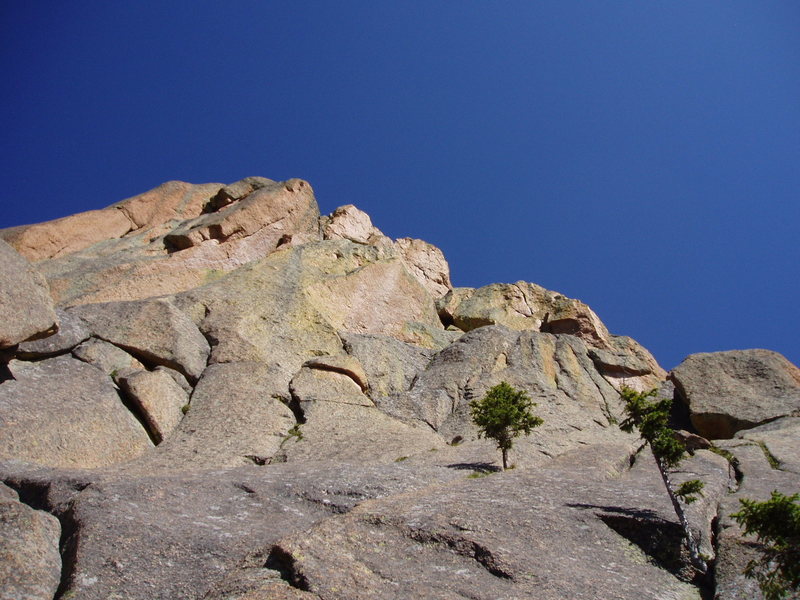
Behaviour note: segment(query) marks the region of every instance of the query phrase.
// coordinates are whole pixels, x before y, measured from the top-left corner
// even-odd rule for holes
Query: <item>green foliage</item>
[[[694,495],[702,492],[704,484],[699,480],[695,479],[686,481],[679,485],[674,494],[677,496],[687,504],[693,503],[698,498]]]
[[[190,404],[187,403],[187,404],[182,405],[181,410],[182,414],[187,414],[190,408]]]
[[[288,430],[288,436],[292,437],[296,437],[298,441],[303,439],[303,435],[300,429],[300,424],[295,424],[293,427]]]
[[[410,457],[406,456],[398,456],[400,457],[396,458],[394,462],[398,463],[406,460]]]
[[[626,419],[619,425],[625,432],[631,432],[636,428],[642,438],[651,448],[674,509],[681,523],[693,566],[701,573],[707,573],[707,564],[700,555],[680,500],[687,504],[694,502],[703,488],[703,482],[696,480],[686,481],[673,491],[667,470],[677,465],[687,455],[683,442],[676,437],[673,430],[669,426],[670,413],[672,402],[671,398],[657,399],[657,389],[646,392],[639,392],[624,386],[620,391],[620,395],[625,404]]]
[[[620,425],[623,431],[632,432],[634,428],[638,430],[641,436],[650,446],[655,456],[668,468],[676,466],[685,456],[685,447],[674,435],[673,431],[668,425],[672,400],[667,398],[656,401],[648,400],[658,394],[656,389],[645,392],[637,392],[630,388],[625,387],[619,392],[626,405],[625,410],[627,417]]]
[[[479,429],[479,437],[486,437],[494,440],[503,457],[503,468],[507,469],[507,453],[513,446],[513,439],[523,434],[529,435],[532,429],[542,424],[543,420],[533,414],[531,409],[536,405],[524,391],[517,390],[504,381],[489,390],[481,400],[473,400],[470,404],[472,419]]]
[[[761,502],[740,498],[741,507],[740,511],[731,515],[744,530],[745,534],[755,534],[763,546],[762,555],[759,559],[750,561],[744,572],[746,576],[757,580],[762,591],[767,600],[778,600],[789,597],[790,592],[800,592],[800,503],[800,494],[785,495],[773,490],[770,500]]]
[[[780,468],[780,463],[775,456],[771,453],[766,445],[763,441],[759,441],[758,444],[766,458],[771,468],[776,470]]]

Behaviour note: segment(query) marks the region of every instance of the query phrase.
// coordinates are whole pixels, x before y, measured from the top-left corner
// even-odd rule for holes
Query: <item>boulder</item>
[[[191,381],[196,381],[205,369],[210,349],[207,341],[190,318],[176,307],[168,298],[148,300],[85,305],[72,308],[67,311],[83,320],[94,335],[129,352],[148,365],[163,365],[179,371]]]
[[[363,244],[392,243],[379,229],[375,228],[368,214],[360,210],[353,205],[346,205],[337,208],[334,212],[323,221],[323,239],[344,239]]]
[[[122,403],[111,380],[98,369],[68,356],[61,356],[32,363],[13,361],[9,364],[14,379],[0,383],[0,420],[3,424],[3,434],[0,438],[0,460],[14,460],[65,468],[94,468],[115,464],[135,457],[150,449],[152,445],[143,427]]]
[[[425,287],[434,298],[440,298],[449,292],[452,288],[449,273],[449,266],[441,250],[435,246],[422,240],[407,238],[400,238],[395,243],[402,259],[410,273]]]
[[[751,428],[777,418],[800,413],[800,370],[780,354],[768,350],[755,349],[721,352],[692,354],[670,373],[670,377],[675,384],[677,396],[688,408],[692,424],[702,436],[711,439],[728,439],[741,430]]]
[[[61,528],[59,521],[48,513],[34,509],[18,501],[16,492],[0,483],[0,581],[2,585],[0,596],[5,599],[50,600],[54,597],[60,582],[61,570],[61,557],[59,551],[59,543]]]
[[[290,391],[294,400],[299,403],[301,410],[305,411],[307,404],[317,402],[331,402],[369,406],[374,406],[373,402],[363,393],[362,389],[352,377],[339,372],[303,367],[295,376],[290,383]]]
[[[59,331],[52,335],[38,340],[21,343],[17,349],[16,357],[28,360],[50,357],[68,352],[89,338],[91,333],[82,320],[78,317],[62,309],[58,308],[55,310],[59,325]]]
[[[73,349],[72,355],[76,358],[95,367],[116,381],[117,373],[127,370],[145,370],[144,364],[123,350],[112,344],[96,338],[90,338]]]
[[[139,415],[154,442],[159,444],[175,429],[183,417],[182,408],[188,404],[189,396],[165,370],[146,371],[142,370],[128,370],[116,378],[124,395],[135,408],[135,412]]]
[[[37,339],[51,335],[58,330],[58,322],[46,281],[29,263],[0,238],[0,349],[11,347],[27,340]]]

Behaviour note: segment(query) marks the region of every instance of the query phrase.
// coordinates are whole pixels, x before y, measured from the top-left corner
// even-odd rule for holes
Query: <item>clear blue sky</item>
[[[420,237],[444,249],[455,284],[465,287],[526,279],[589,303],[614,333],[631,335],[650,348],[666,369],[690,353],[752,347],[773,348],[800,364],[800,247],[800,4],[792,1],[691,1],[403,2],[145,1],[132,2],[12,0],[0,3],[0,63],[4,84],[0,93],[0,227],[45,220],[110,204],[170,180],[231,182],[249,175],[310,180],[324,213],[351,202],[368,212],[387,235]]]

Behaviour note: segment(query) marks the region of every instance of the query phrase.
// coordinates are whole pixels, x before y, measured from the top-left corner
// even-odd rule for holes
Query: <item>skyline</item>
[[[0,91],[1,159],[4,189],[0,227],[43,221],[109,205],[170,180],[229,183],[254,174],[276,179],[303,178],[313,184],[323,215],[344,204],[356,204],[387,236],[421,238],[443,249],[454,285],[476,287],[497,282],[530,281],[588,303],[614,334],[633,336],[669,370],[690,353],[761,347],[780,352],[800,364],[800,320],[793,302],[798,295],[800,154],[800,7],[712,1],[702,5],[506,3],[502,11],[480,3],[416,2],[382,6],[361,2],[238,3],[234,5],[202,0],[188,12],[176,4],[149,2],[95,6],[6,5],[0,9],[0,67],[13,84]]]

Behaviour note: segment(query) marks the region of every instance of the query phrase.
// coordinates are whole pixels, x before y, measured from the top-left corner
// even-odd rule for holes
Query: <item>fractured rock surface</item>
[[[767,350],[693,356],[672,373],[674,388],[652,355],[632,338],[613,335],[588,305],[532,283],[494,284],[477,289],[453,287],[444,253],[421,239],[389,239],[353,204],[322,216],[308,182],[249,177],[227,185],[171,182],[103,209],[35,225],[0,230],[0,251],[9,254],[0,301],[3,357],[0,375],[0,476],[9,487],[0,486],[0,588],[21,597],[90,599],[321,600],[364,598],[619,598],[759,598],[759,591],[740,571],[756,550],[730,518],[741,498],[766,499],[773,488],[790,493],[800,488],[797,368]],[[694,453],[669,474],[676,484],[698,477],[705,482],[704,495],[685,512],[702,552],[715,562],[712,576],[699,578],[690,566],[680,527],[650,452],[636,435],[620,431],[622,385],[681,398],[688,408],[673,415]],[[515,468],[502,472],[495,442],[479,438],[468,405],[502,380],[528,393],[545,422],[528,437],[517,438],[509,456]]]

